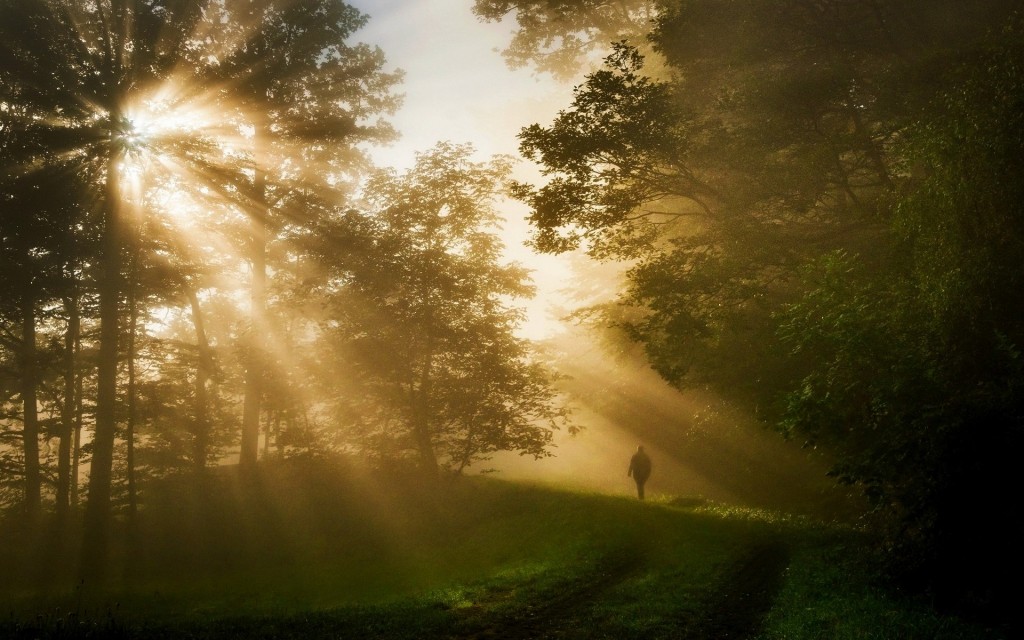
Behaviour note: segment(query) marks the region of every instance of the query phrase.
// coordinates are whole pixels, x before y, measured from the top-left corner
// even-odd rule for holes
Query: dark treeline
[[[895,576],[931,590],[939,601],[977,611],[1009,605],[1010,568],[1019,565],[1022,533],[1015,467],[1021,444],[1024,325],[1020,294],[1024,248],[1022,198],[1024,86],[1024,28],[1014,2],[744,0],[635,3],[476,1],[477,15],[492,20],[516,10],[521,30],[506,56],[545,73],[585,56],[603,41],[617,41],[610,56],[573,91],[572,102],[552,122],[523,128],[521,151],[545,170],[545,182],[515,187],[517,195],[531,206],[537,249],[554,252],[582,247],[596,258],[633,261],[620,302],[603,310],[612,324],[643,345],[653,366],[676,386],[707,385],[743,404],[790,437],[836,454],[835,477],[860,488],[874,507],[865,519],[875,526]],[[650,29],[637,28],[636,15],[657,14]]]
[[[0,507],[31,527],[53,520],[62,549],[80,549],[82,577],[103,577],[113,515],[133,516],[142,507],[147,480],[174,474],[201,474],[223,462],[238,462],[243,475],[254,473],[259,458],[352,451],[381,465],[415,465],[430,475],[459,471],[501,449],[542,457],[565,416],[552,388],[553,377],[535,361],[528,343],[514,335],[522,314],[508,302],[531,291],[524,270],[502,263],[494,206],[510,171],[506,160],[474,161],[472,147],[443,143],[421,154],[407,173],[372,168],[366,149],[396,136],[385,118],[397,107],[399,74],[385,72],[383,51],[351,40],[368,17],[336,0],[99,0],[2,0],[0,12]],[[43,553],[63,559],[57,546]]]

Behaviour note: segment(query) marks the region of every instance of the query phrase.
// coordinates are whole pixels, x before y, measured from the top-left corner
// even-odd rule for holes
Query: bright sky
[[[549,124],[558,110],[567,106],[571,98],[571,84],[559,84],[545,77],[533,77],[528,69],[510,71],[499,52],[510,39],[514,23],[482,23],[471,12],[473,0],[346,0],[371,18],[366,28],[356,34],[357,40],[382,47],[388,59],[388,69],[400,68],[406,73],[401,90],[405,95],[404,107],[391,119],[402,137],[394,146],[374,153],[378,164],[404,169],[411,167],[415,152],[427,150],[440,140],[474,144],[481,160],[496,154],[509,154],[518,157],[516,136],[521,127],[534,123]],[[538,338],[557,330],[557,314],[549,306],[565,297],[559,293],[570,274],[565,258],[536,255],[522,244],[528,233],[525,206],[511,201],[505,208],[505,236],[509,258],[533,270],[533,279],[539,296],[528,304],[529,318],[523,334]],[[537,175],[525,161],[518,170],[521,179]]]

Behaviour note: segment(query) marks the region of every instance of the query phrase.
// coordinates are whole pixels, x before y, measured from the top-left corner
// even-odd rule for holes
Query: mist
[[[542,482],[621,495],[635,495],[636,487],[626,473],[631,454],[642,444],[654,461],[654,470],[646,491],[662,499],[743,505],[827,518],[856,515],[858,499],[826,477],[830,462],[826,456],[787,441],[718,393],[696,390],[682,391],[669,385],[636,354],[609,353],[596,333],[578,325],[544,344],[549,353],[557,353],[557,367],[567,378],[560,383],[560,390],[569,397],[573,420],[583,428],[579,433],[558,432],[549,457],[535,460],[509,453],[500,454],[482,466],[495,471],[498,477]]]
[[[738,1],[355,0],[0,0],[0,600],[0,637],[640,638],[899,637],[1001,638],[1019,635],[1013,596],[1024,519],[1012,493],[1024,419],[1024,242],[1022,17],[1011,0],[858,2]]]

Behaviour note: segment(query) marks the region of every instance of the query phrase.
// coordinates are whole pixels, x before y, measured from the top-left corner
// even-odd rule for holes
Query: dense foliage
[[[1024,410],[1021,392],[1024,381],[1020,350],[1024,335],[1019,291],[1024,243],[1020,172],[1024,167],[1024,139],[1020,134],[1024,88],[1019,30],[1012,29],[1005,47],[984,55],[963,69],[970,75],[941,98],[934,117],[907,130],[902,149],[920,175],[895,202],[891,222],[895,256],[884,270],[869,270],[852,255],[834,254],[811,271],[816,282],[802,300],[785,311],[784,338],[794,349],[814,354],[817,364],[789,397],[783,425],[794,432],[834,444],[847,453],[836,473],[845,479],[862,483],[898,528],[889,538],[899,549],[903,570],[925,573],[929,581],[958,589],[966,588],[982,599],[1001,597],[992,582],[1011,557],[1021,557],[1016,542],[1022,534],[1019,509],[1002,504],[1002,491],[1014,485],[1014,454],[1021,444]],[[986,551],[964,560],[957,550],[972,546]]]
[[[572,104],[549,125],[526,126],[520,134],[522,154],[541,165],[545,181],[517,186],[516,194],[531,206],[536,247],[549,252],[581,247],[597,258],[632,261],[621,300],[634,310],[608,314],[645,346],[651,364],[680,387],[705,383],[747,405],[790,436],[837,453],[836,477],[859,486],[872,501],[890,556],[900,570],[971,606],[993,604],[1000,557],[1015,557],[1016,508],[1003,516],[1011,466],[1009,457],[1020,441],[1019,365],[1020,195],[1021,31],[1008,2],[793,2],[663,2],[651,41],[667,63],[667,73],[648,72],[637,49],[615,43],[605,65],[574,89]],[[950,560],[964,545],[990,550],[980,562]]]

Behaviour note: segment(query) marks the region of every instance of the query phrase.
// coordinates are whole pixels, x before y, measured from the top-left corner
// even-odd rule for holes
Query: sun
[[[123,154],[118,166],[125,190],[125,197],[140,204],[148,189],[171,183],[182,184],[185,170],[180,156],[201,142],[209,150],[215,150],[220,146],[215,132],[217,119],[212,109],[201,107],[202,101],[186,99],[192,92],[182,83],[166,82],[154,90],[138,94],[124,108],[122,121],[117,125],[115,137]]]
[[[137,144],[142,145],[164,142],[168,143],[176,139],[183,139],[187,137],[201,135],[210,128],[213,120],[203,109],[177,103],[160,92],[154,95],[141,97],[128,106],[125,114],[130,126],[129,134]]]

